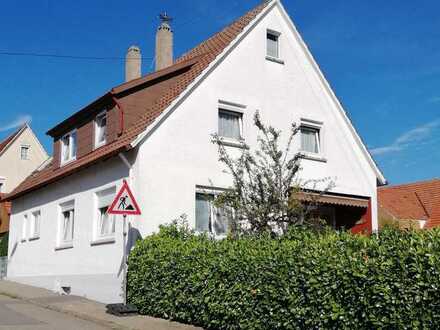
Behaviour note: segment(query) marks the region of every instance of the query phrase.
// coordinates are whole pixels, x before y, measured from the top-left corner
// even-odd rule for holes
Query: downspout
[[[119,128],[117,133],[119,137],[120,136],[123,134],[124,128],[124,110],[121,104],[117,99],[114,94],[113,89],[110,93],[112,97],[112,99],[118,109],[120,114],[119,119]]]

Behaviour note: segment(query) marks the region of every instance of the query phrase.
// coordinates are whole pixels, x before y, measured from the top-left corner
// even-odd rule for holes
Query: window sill
[[[116,242],[115,238],[113,237],[107,237],[105,238],[101,238],[93,240],[90,244],[91,246],[95,246],[107,244],[112,244]]]
[[[239,140],[228,138],[221,137],[220,139],[220,143],[224,146],[239,148],[245,149],[246,147],[244,140]]]
[[[280,64],[284,65],[285,64],[284,60],[279,59],[279,58],[272,57],[267,55],[266,58],[266,60]]]
[[[100,143],[96,143],[95,141],[94,150],[96,150],[106,145],[106,141]]]
[[[62,243],[55,247],[55,251],[64,250],[73,248],[73,243]]]
[[[73,158],[68,160],[63,161],[62,160],[60,164],[61,168],[63,166],[65,166],[75,161],[76,159],[76,157]]]
[[[307,153],[305,154],[303,153],[299,156],[303,159],[320,162],[327,163],[327,159],[322,156],[318,154],[311,154]]]

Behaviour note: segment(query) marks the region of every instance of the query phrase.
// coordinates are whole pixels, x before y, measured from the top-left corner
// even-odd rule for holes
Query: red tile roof
[[[3,152],[10,143],[12,141],[21,133],[25,126],[23,126],[6,138],[1,142],[0,143],[0,154]]]
[[[378,199],[379,207],[383,208],[390,214],[398,220],[427,220],[426,228],[431,228],[440,225],[440,179],[433,179],[433,180],[402,185],[386,187],[382,187],[378,189]]]
[[[168,89],[164,90],[160,97],[156,97],[154,104],[146,109],[139,118],[136,125],[132,126],[113,142],[90,153],[65,166],[59,167],[52,160],[44,169],[35,172],[5,198],[12,200],[29,192],[49,184],[74,173],[76,171],[92,165],[99,161],[107,159],[122,151],[131,149],[131,143],[176,99],[184,92],[187,88],[237,37],[256,17],[270,2],[265,1],[235,21],[220,32],[214,35],[175,61],[173,66],[128,83],[122,84],[102,97],[118,97],[118,93],[126,92],[135,86],[139,86],[146,81],[154,79],[154,77],[164,75],[170,72],[181,70],[182,66],[191,65],[190,69],[180,74],[179,79]],[[47,133],[51,134],[59,128],[61,124]],[[88,111],[88,106],[79,112]]]

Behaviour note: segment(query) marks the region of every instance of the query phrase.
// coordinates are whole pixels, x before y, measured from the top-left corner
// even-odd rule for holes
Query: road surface
[[[64,313],[61,313],[30,304],[24,301],[10,298],[6,296],[0,295],[0,330],[50,330],[80,330],[99,330],[112,329],[110,328],[77,318]]]

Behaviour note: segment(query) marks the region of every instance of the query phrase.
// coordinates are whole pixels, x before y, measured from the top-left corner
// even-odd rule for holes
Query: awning
[[[327,204],[348,206],[355,207],[368,208],[369,200],[364,198],[349,197],[332,195],[326,194],[321,195],[317,193],[300,192],[296,194],[298,200],[305,202],[315,202],[321,204]]]

